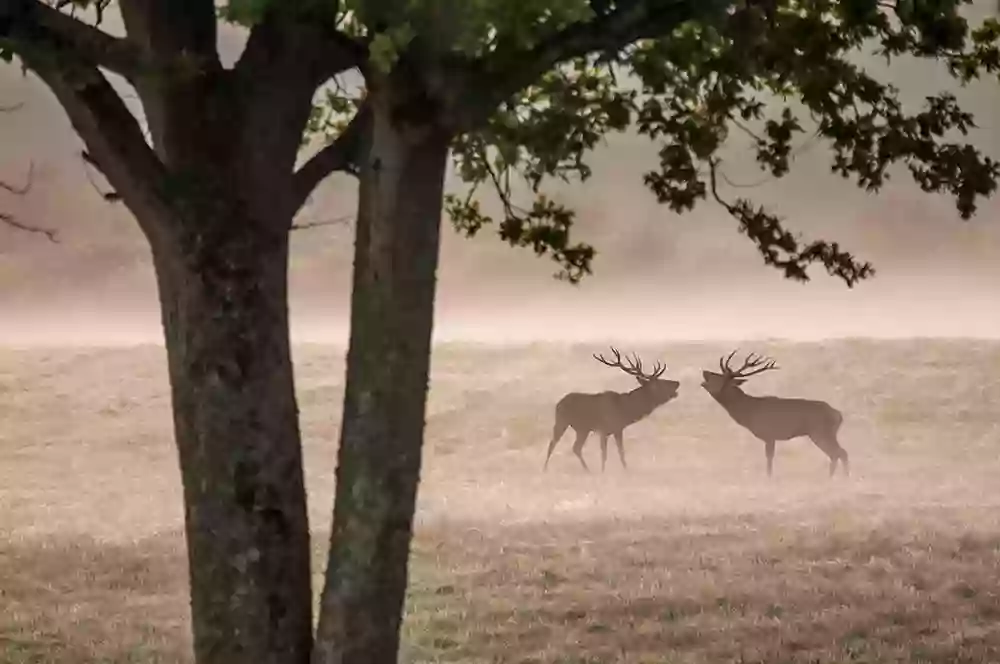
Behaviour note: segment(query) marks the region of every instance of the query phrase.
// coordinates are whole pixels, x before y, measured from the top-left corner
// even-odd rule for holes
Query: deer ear
[[[732,380],[732,384],[736,386],[740,386],[746,382],[746,379],[738,378],[739,379],[734,379]]]
[[[639,377],[635,377],[639,385],[641,386],[645,385],[648,381],[646,379]]]

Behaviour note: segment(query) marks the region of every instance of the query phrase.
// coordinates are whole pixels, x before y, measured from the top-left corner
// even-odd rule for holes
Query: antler
[[[658,378],[666,371],[667,367],[657,361],[652,373],[647,374],[642,371],[642,363],[640,358],[633,352],[633,359],[625,358],[629,366],[623,366],[620,352],[615,348],[611,346],[611,350],[615,358],[614,362],[609,361],[601,355],[593,354],[595,359],[609,367],[618,368],[627,374],[639,379],[648,381]]]
[[[732,378],[745,378],[762,373],[769,370],[775,370],[779,368],[773,359],[766,359],[753,353],[748,354],[741,367],[734,371],[730,366],[730,362],[737,351],[735,350],[724,360],[720,357],[720,367],[723,373]]]

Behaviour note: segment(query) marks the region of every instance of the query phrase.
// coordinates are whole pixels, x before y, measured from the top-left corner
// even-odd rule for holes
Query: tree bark
[[[408,123],[378,89],[369,94],[373,115],[370,149],[362,166],[353,281],[351,329],[342,428],[336,475],[336,493],[330,551],[313,660],[314,664],[388,664],[396,661],[407,580],[407,568],[420,469],[431,345],[444,176],[450,139],[447,131],[418,122]]]
[[[265,226],[244,220],[210,218],[184,227],[198,229],[184,236],[151,238],[167,347],[176,439],[183,482],[195,655],[198,664],[301,664],[309,661],[312,637],[312,606],[309,537],[300,440],[289,339],[287,300],[288,235],[279,224]]]

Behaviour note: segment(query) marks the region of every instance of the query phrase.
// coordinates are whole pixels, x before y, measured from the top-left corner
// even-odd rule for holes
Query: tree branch
[[[300,3],[272,3],[268,4],[268,10],[262,20],[253,27],[244,50],[233,69],[245,80],[254,80],[263,69],[276,63],[306,70],[316,87],[344,72],[356,68],[364,73],[368,56],[367,46],[339,31],[329,17],[335,16],[337,3],[307,3],[304,9]],[[321,13],[316,7],[322,7]]]
[[[20,196],[26,194],[31,189],[33,182],[34,167],[32,162],[29,166],[28,174],[24,185],[20,186],[11,185],[8,182],[0,181],[0,189],[9,193]]]
[[[345,225],[349,224],[355,220],[354,215],[342,215],[342,216],[329,219],[306,221],[294,224],[290,227],[292,231],[303,230],[335,225]]]
[[[19,231],[44,235],[51,243],[59,243],[56,232],[50,229],[34,226],[18,221],[11,215],[0,211],[0,224],[8,226]]]
[[[44,235],[49,240],[54,243],[58,243],[56,232],[52,230],[23,223],[15,219],[14,215],[4,212],[0,212],[0,224],[5,225],[20,231]],[[20,186],[13,185],[4,181],[0,181],[0,189],[13,195],[22,196],[27,194],[31,189],[33,182],[33,164],[30,164],[25,184]]]
[[[26,66],[43,80],[63,107],[74,129],[87,146],[87,153],[135,215],[147,235],[158,235],[164,229],[151,225],[169,216],[169,201],[164,193],[169,182],[167,170],[148,144],[139,123],[100,71],[94,66],[81,62],[73,51],[57,41],[49,48],[42,50],[30,47],[18,52]]]
[[[61,48],[68,49],[91,65],[105,68],[132,82],[144,67],[151,64],[137,44],[126,38],[118,38],[68,15],[38,0],[0,0],[0,40],[9,40],[24,47],[44,49],[56,42]]]
[[[734,0],[638,0],[619,4],[616,9],[587,21],[574,23],[542,39],[534,46],[526,49],[516,44],[501,44],[480,62],[468,66],[462,94],[456,98],[463,110],[455,113],[459,123],[458,131],[468,131],[476,128],[492,114],[499,103],[527,87],[560,63],[593,53],[606,52],[617,53],[630,44],[643,39],[661,37],[687,22],[694,20],[711,23],[722,22]]]
[[[804,282],[809,281],[807,269],[810,264],[820,262],[830,275],[840,277],[850,289],[860,281],[874,276],[875,270],[869,262],[858,262],[850,252],[842,250],[837,242],[813,241],[802,247],[798,238],[782,226],[781,220],[761,207],[754,208],[746,199],[738,199],[734,202],[726,201],[718,191],[718,158],[710,158],[708,162],[709,170],[709,191],[717,203],[739,222],[741,231],[754,242],[765,263],[783,271],[786,278]]]
[[[145,52],[166,63],[174,63],[189,70],[192,65],[203,70],[218,70],[222,68],[217,49],[218,19],[214,0],[117,0],[128,35],[142,45]]]
[[[296,171],[293,177],[293,199],[296,211],[304,205],[309,196],[324,179],[334,172],[346,172],[356,176],[360,171],[360,162],[363,148],[371,129],[372,115],[367,103],[363,103],[360,109],[342,133],[332,142],[320,150]]]
[[[109,203],[116,203],[121,201],[121,196],[113,190],[106,191],[102,191],[93,178],[91,172],[86,166],[89,166],[101,173],[101,168],[94,158],[89,155],[85,149],[81,153],[81,158],[84,163],[84,172],[89,182],[96,193],[104,200]]]
[[[315,187],[331,171],[323,172],[321,167],[329,154],[309,164],[301,176],[294,173],[301,145],[312,115],[317,90],[330,79],[354,68],[364,71],[367,49],[337,29],[335,19],[338,3],[334,0],[320,0],[309,2],[269,2],[263,15],[254,22],[245,48],[233,70],[246,109],[243,142],[246,161],[263,160],[253,172],[266,173],[266,179],[280,178],[288,187],[289,198],[280,205],[288,205],[292,214],[299,210]],[[345,135],[340,145],[353,142],[355,129]],[[334,164],[335,171],[348,168]],[[357,149],[352,145],[348,145],[351,152]]]

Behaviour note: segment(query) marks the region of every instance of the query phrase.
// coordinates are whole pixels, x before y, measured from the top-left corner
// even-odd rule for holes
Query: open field
[[[846,414],[842,442],[851,454],[853,477],[826,479],[827,459],[807,441],[779,442],[773,481],[765,479],[762,445],[738,428],[698,386],[701,367],[711,368],[729,347],[715,343],[635,347],[649,363],[660,358],[681,383],[680,397],[625,433],[631,471],[623,473],[612,451],[606,474],[585,475],[570,453],[571,435],[562,440],[547,474],[540,473],[556,400],[568,390],[631,389],[630,379],[589,359],[597,345],[495,347],[451,344],[436,348],[406,637],[407,661],[658,662],[1000,662],[1000,342],[937,340],[742,344],[776,357],[783,370],[750,379],[747,392],[826,398]],[[0,350],[0,662],[187,662],[188,639],[180,484],[170,436],[169,402],[162,348]],[[329,525],[343,364],[341,348],[300,346],[296,357],[318,575]],[[593,468],[599,468],[596,438],[584,450]]]

